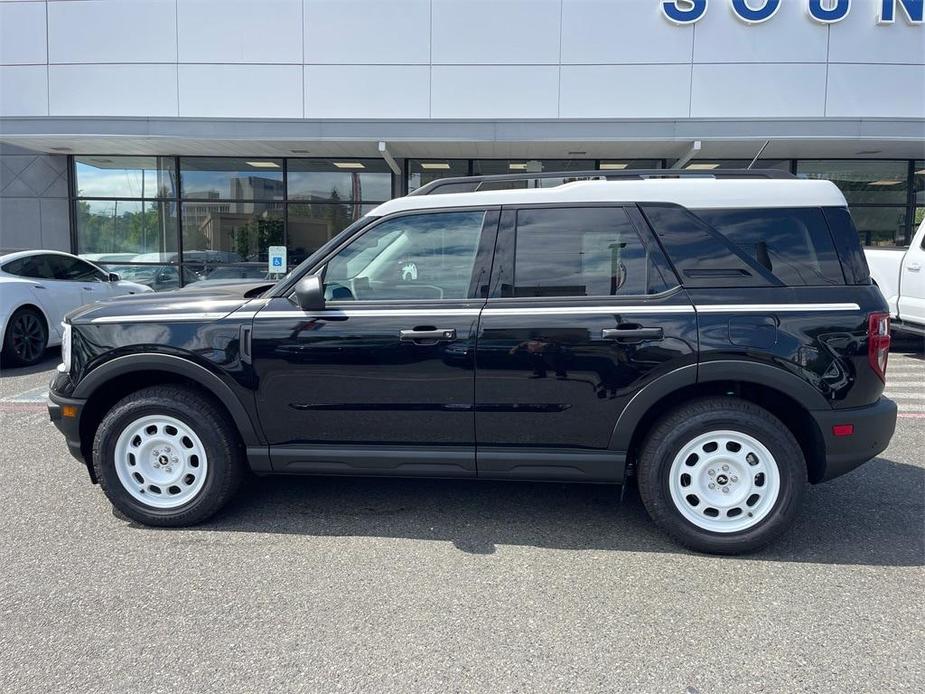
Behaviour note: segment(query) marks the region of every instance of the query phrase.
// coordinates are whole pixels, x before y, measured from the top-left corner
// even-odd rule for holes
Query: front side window
[[[695,210],[694,212],[748,256],[773,274],[787,286],[802,286],[844,284],[844,276],[822,210],[817,208]]]
[[[56,279],[70,281],[103,281],[107,278],[103,272],[86,262],[79,259],[65,256],[49,255],[49,261]]]
[[[372,228],[339,252],[329,261],[325,274],[326,299],[337,301],[463,299],[469,296],[473,270],[485,213],[481,211],[468,211],[409,215],[385,221]]]
[[[659,291],[666,288],[653,262],[624,209],[617,207],[589,208],[531,209],[518,211],[517,216],[513,295],[519,297],[540,297],[642,295]]]

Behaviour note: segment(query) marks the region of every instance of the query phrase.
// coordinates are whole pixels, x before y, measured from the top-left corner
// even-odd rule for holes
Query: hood
[[[74,324],[97,323],[117,323],[123,320],[142,321],[146,319],[163,322],[182,321],[205,321],[218,320],[233,312],[273,285],[265,281],[257,283],[252,282],[199,289],[192,288],[176,291],[128,295],[117,297],[81,307],[68,314],[65,319]]]

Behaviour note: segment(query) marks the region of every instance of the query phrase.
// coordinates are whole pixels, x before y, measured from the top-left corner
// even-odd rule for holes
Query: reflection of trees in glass
[[[342,203],[341,198],[336,189],[332,188],[328,201],[331,204],[324,209],[324,215],[329,224],[330,235],[335,234],[347,227],[351,221],[351,215],[349,205]]]
[[[77,201],[77,221],[79,233],[79,247],[81,252],[112,253],[131,253],[175,251],[175,228],[170,217],[166,214],[163,206],[159,204],[148,205],[139,210],[137,203],[115,201],[105,214],[93,211],[88,201]],[[128,208],[120,211],[120,204]]]
[[[272,245],[282,245],[284,240],[284,223],[282,219],[274,218],[256,218],[242,225],[232,232],[232,239],[234,251],[242,260],[248,260],[254,258],[266,258],[268,253],[268,247]]]

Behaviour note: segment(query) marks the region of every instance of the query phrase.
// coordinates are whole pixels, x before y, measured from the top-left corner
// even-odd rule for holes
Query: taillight
[[[890,321],[888,313],[874,313],[869,315],[868,324],[868,355],[870,366],[884,383],[890,343]]]

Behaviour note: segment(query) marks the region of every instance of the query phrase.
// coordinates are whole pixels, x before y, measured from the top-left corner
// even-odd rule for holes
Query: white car
[[[895,330],[925,335],[925,222],[923,222],[914,235],[908,249],[866,249],[865,253],[872,278],[883,294],[888,303],[892,319],[892,325]]]
[[[82,305],[121,295],[134,294],[153,291],[147,286],[126,281],[77,256],[61,252],[36,250],[11,253],[0,257],[0,334],[2,338],[2,359],[4,365],[27,365],[36,363],[41,359],[47,346],[60,344],[63,330],[61,324],[65,314]]]

